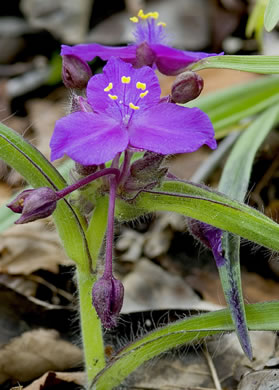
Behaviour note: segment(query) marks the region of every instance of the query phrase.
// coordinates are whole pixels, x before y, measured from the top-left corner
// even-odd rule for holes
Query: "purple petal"
[[[131,101],[135,105],[139,105],[142,109],[158,103],[160,99],[160,95],[161,91],[158,79],[156,75],[152,69],[148,67],[143,67],[139,69],[135,69],[132,65],[125,62],[117,58],[112,57],[103,69],[103,73],[97,75],[90,79],[87,89],[87,94],[88,100],[95,112],[106,112],[110,115],[118,119],[124,117],[128,112]],[[132,78],[129,84],[123,84],[121,80],[122,76],[128,77]],[[146,88],[144,91],[137,88],[137,82],[146,83]],[[107,92],[103,90],[112,82],[112,89]],[[108,94],[117,96],[117,100],[112,100]],[[142,98],[140,98],[140,94],[147,91],[149,92]]]
[[[50,142],[51,152],[51,161],[61,158],[65,153],[75,161],[83,165],[97,165],[109,161],[118,153],[126,149],[128,142],[128,135],[126,129],[120,126],[120,124],[112,118],[103,115],[102,117],[97,114],[81,112],[75,112],[57,121],[55,127],[53,135]]]
[[[169,75],[175,75],[183,71],[187,66],[204,58],[217,55],[219,54],[211,54],[200,52],[184,51],[176,49],[163,45],[158,44],[150,45],[150,46],[156,56],[156,64],[159,71],[164,74]]]
[[[197,108],[187,108],[173,104],[161,103],[147,110],[139,111],[133,119],[129,128],[130,136],[130,145],[134,147],[151,151],[165,155],[170,154],[190,152],[196,151],[201,146],[206,144],[212,149],[216,148],[216,142],[214,138],[214,129],[207,115]]]
[[[112,56],[120,58],[127,62],[134,62],[136,55],[136,45],[130,45],[122,47],[118,47],[104,46],[97,44],[81,44],[73,46],[62,45],[61,54],[62,56],[67,55],[74,55],[80,58],[85,61],[92,61],[95,57],[99,57],[104,61],[108,60]]]

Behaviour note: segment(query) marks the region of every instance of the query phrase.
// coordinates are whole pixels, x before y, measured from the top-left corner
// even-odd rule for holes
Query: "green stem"
[[[80,310],[80,321],[82,333],[84,356],[88,382],[92,381],[100,370],[101,371],[105,366],[105,359],[103,339],[102,328],[101,323],[92,304],[92,296],[91,298],[92,287],[96,280],[96,276],[84,271],[84,267],[77,267],[77,278],[79,290]]]
[[[105,196],[98,199],[95,206],[94,211],[89,224],[88,228],[86,232],[86,236],[89,250],[91,255],[92,263],[92,269],[95,270],[97,265],[98,256],[102,246],[107,227],[108,205],[108,196]]]
[[[88,382],[92,381],[100,370],[105,367],[105,359],[102,326],[92,303],[92,288],[97,279],[97,274],[91,270],[95,271],[100,250],[102,246],[107,225],[108,201],[108,196],[98,199],[86,233],[88,248],[91,256],[92,264],[87,259],[80,264],[77,268],[77,279],[79,292],[80,314],[80,323],[83,343],[84,357]]]

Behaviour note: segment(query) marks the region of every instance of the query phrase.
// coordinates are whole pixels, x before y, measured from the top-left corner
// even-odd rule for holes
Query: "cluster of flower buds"
[[[160,167],[165,159],[165,156],[155,153],[150,152],[146,152],[143,157],[137,160],[131,165],[130,170],[130,174],[128,177],[124,186],[126,191],[132,193],[140,191],[140,189],[148,188],[149,189],[159,185],[160,183],[166,175],[168,171],[168,167]]]

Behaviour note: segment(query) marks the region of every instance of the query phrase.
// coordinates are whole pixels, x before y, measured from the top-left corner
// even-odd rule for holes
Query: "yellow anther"
[[[156,26],[161,26],[166,27],[166,23],[164,22],[160,22],[156,24],[158,25]]]
[[[117,100],[119,98],[117,97],[119,96],[115,95],[108,94],[109,98],[113,100]]]
[[[145,83],[137,82],[136,84],[136,88],[139,89],[143,90],[143,92],[146,88],[146,84]]]
[[[106,92],[110,91],[113,87],[113,83],[111,81],[108,86],[105,88],[104,89],[105,93]]]
[[[135,17],[131,17],[130,20],[131,21],[134,23],[138,23],[139,20],[138,17],[134,16]]]
[[[144,18],[145,15],[142,9],[140,9],[138,13],[138,17],[140,18]]]
[[[131,77],[127,76],[129,77],[123,76],[121,78],[121,82],[124,84],[129,84],[131,80]]]
[[[154,19],[158,19],[159,15],[159,13],[157,12],[153,12],[151,13],[150,11],[149,16],[150,17]]]
[[[144,98],[149,92],[147,89],[145,92],[140,93],[140,98]]]
[[[18,202],[21,207],[25,206],[24,205],[24,198],[20,198]]]
[[[145,15],[142,9],[138,11],[138,17],[142,19],[143,20],[145,20],[149,18],[158,19],[159,15],[159,13],[157,12],[150,12],[146,14]]]
[[[134,110],[139,110],[140,108],[140,107],[133,104],[134,103],[129,103],[129,107]]]

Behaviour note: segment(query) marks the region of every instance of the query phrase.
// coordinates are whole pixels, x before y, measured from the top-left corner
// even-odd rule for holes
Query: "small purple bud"
[[[23,208],[24,204],[24,200],[33,192],[33,189],[28,189],[30,190],[25,190],[18,195],[17,196],[12,202],[7,205],[8,209],[9,207],[13,212],[18,213],[22,213]]]
[[[92,76],[92,72],[88,64],[84,61],[77,57],[73,55],[66,55],[62,57],[62,77],[64,84],[67,88],[78,89],[85,89],[89,80]]]
[[[11,210],[17,213],[21,213],[23,215],[14,223],[21,224],[31,222],[38,219],[44,218],[51,215],[54,211],[56,207],[57,197],[55,191],[48,187],[41,187],[41,188],[29,190],[25,190],[14,199],[11,203],[7,205]]]
[[[156,57],[152,50],[148,44],[147,42],[143,42],[137,47],[136,54],[136,61],[134,65],[135,68],[140,68],[144,66],[148,66],[152,67],[155,61]]]
[[[108,329],[115,327],[117,323],[117,319],[123,304],[124,290],[123,284],[112,276],[109,277],[103,276],[94,284],[92,292],[92,302],[101,321],[104,327]]]
[[[173,84],[171,92],[171,98],[172,102],[182,104],[186,103],[198,97],[202,91],[204,83],[202,78],[196,73],[191,71],[187,71],[178,75],[176,79]]]

